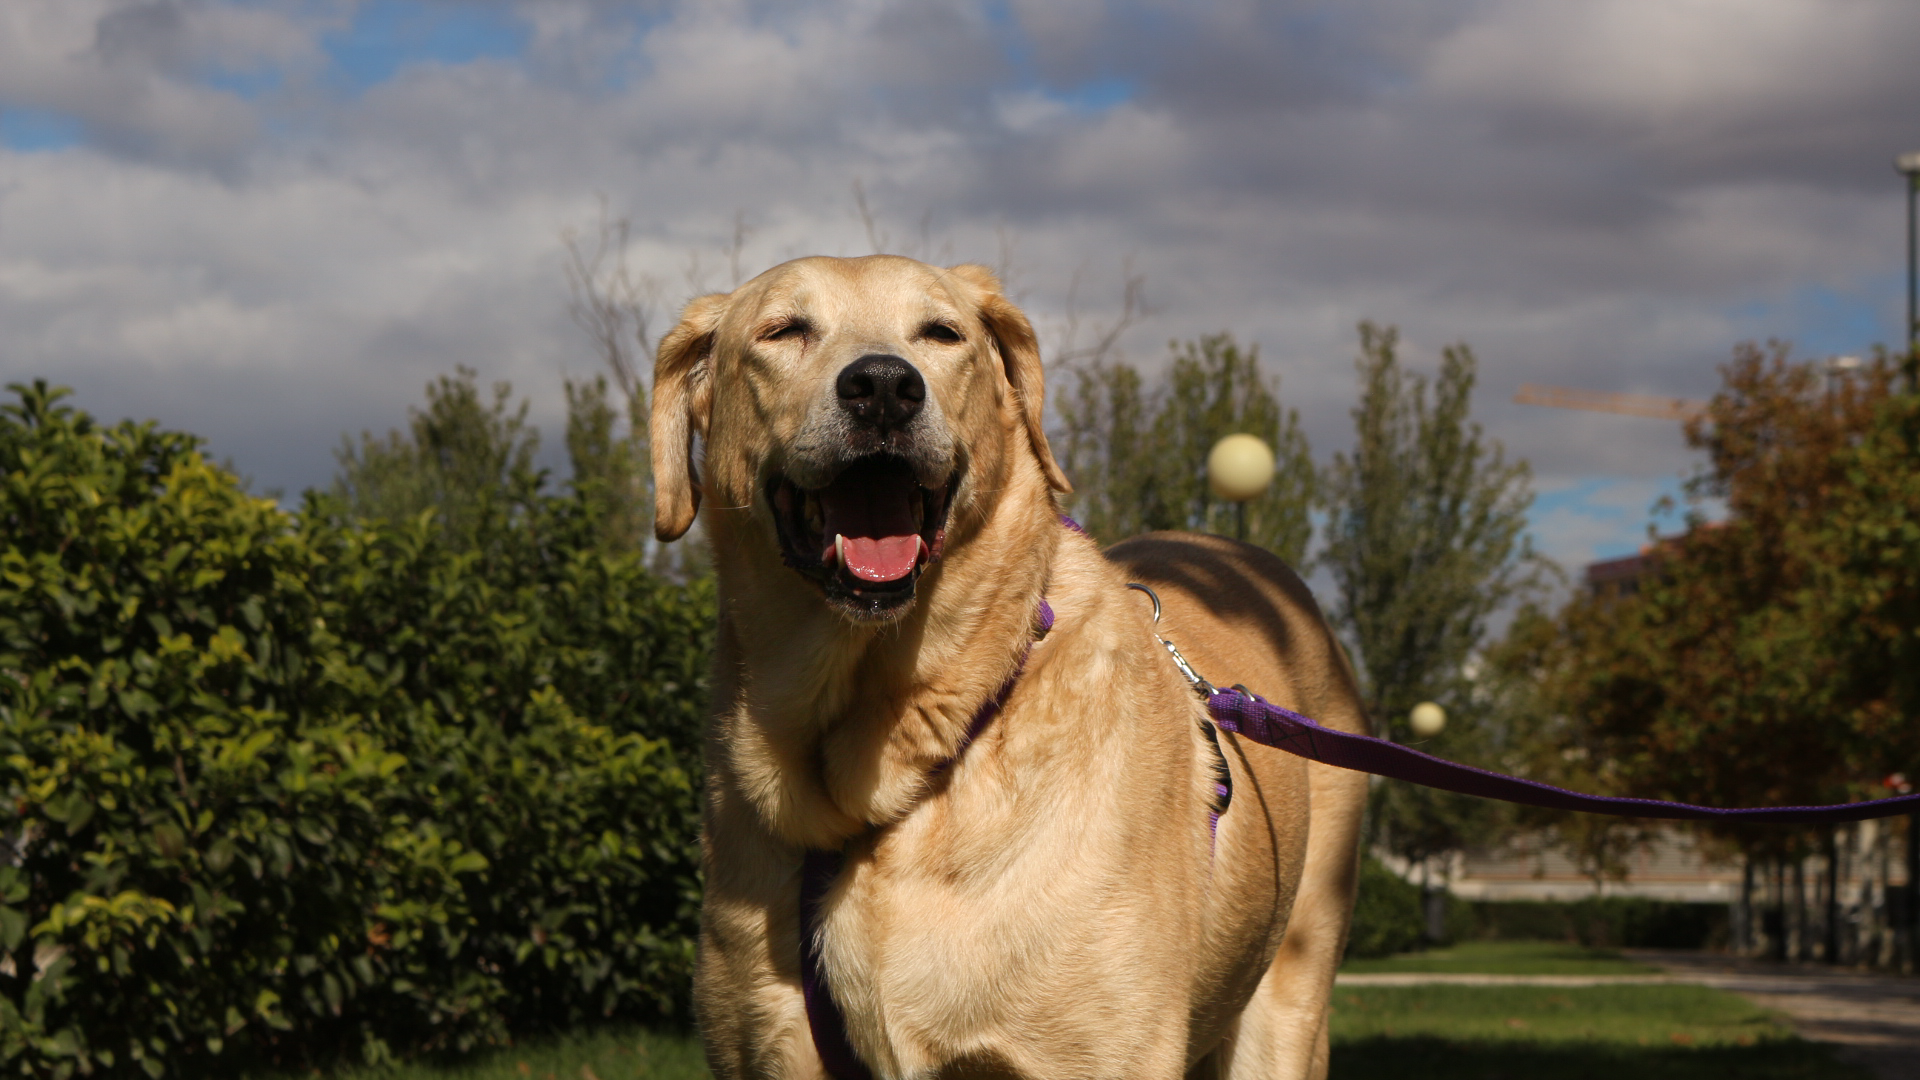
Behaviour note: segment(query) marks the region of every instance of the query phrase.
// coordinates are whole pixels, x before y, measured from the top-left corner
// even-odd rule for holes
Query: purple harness
[[[1243,687],[1217,689],[1196,675],[1172,643],[1161,639],[1181,672],[1204,698],[1214,726],[1222,731],[1323,764],[1468,795],[1545,808],[1645,818],[1688,820],[1742,820],[1789,824],[1844,823],[1891,816],[1920,809],[1920,793],[1876,800],[1821,806],[1741,808],[1713,808],[1658,800],[1589,795],[1448,761],[1390,741],[1328,728],[1308,717],[1274,705]],[[810,1031],[825,1069],[836,1080],[873,1080],[872,1072],[851,1047],[841,1011],[832,996],[819,960],[819,907],[844,864],[844,851],[809,850],[804,855],[800,896],[801,983]],[[944,775],[1001,710],[1024,669],[1028,654],[1024,653],[1014,672],[974,716],[954,756],[934,768],[933,779]],[[1230,774],[1221,755],[1215,802],[1208,812],[1211,831],[1231,800]],[[1055,613],[1042,599],[1037,622],[1042,637],[1053,627]],[[1212,726],[1202,726],[1218,755],[1220,747]],[[1153,596],[1156,621],[1160,602]]]

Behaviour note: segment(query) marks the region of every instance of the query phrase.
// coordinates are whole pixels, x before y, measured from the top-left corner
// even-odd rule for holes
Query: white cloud
[[[1920,10],[1903,3],[1419,4],[1015,5],[1009,20],[980,5],[889,2],[645,6],[583,0],[530,0],[512,9],[530,26],[526,56],[410,65],[377,86],[341,88],[321,39],[352,22],[349,4],[13,0],[0,7],[0,107],[51,110],[86,124],[86,146],[28,153],[0,149],[0,379],[42,374],[83,385],[82,406],[200,430],[268,484],[323,483],[339,430],[399,423],[429,376],[462,362],[528,390],[557,444],[557,375],[592,363],[566,316],[557,233],[593,222],[598,192],[636,221],[632,257],[670,306],[694,287],[724,287],[735,213],[749,225],[744,272],[799,254],[865,252],[850,185],[862,181],[893,248],[930,257],[997,262],[1010,244],[1015,283],[1040,323],[1058,334],[1075,275],[1081,300],[1111,306],[1126,259],[1146,275],[1153,314],[1126,342],[1135,360],[1155,361],[1166,339],[1226,328],[1258,341],[1323,451],[1346,441],[1354,323],[1364,316],[1401,324],[1415,360],[1463,339],[1482,357],[1482,418],[1545,476],[1646,482],[1681,471],[1689,457],[1675,435],[1616,417],[1545,414],[1504,402],[1521,381],[1702,396],[1736,339],[1801,333],[1790,298],[1816,287],[1866,306],[1885,300],[1902,252],[1891,153],[1920,146],[1908,105],[1920,89]],[[279,72],[271,89],[243,96],[213,75]],[[1569,552],[1586,543],[1578,515],[1559,524]]]

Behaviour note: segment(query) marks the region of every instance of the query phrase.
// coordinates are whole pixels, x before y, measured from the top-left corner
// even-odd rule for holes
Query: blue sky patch
[[[525,54],[529,30],[503,3],[455,3],[436,0],[372,0],[358,8],[351,28],[326,37],[323,43],[337,75],[358,91],[386,82],[408,64],[427,62],[453,66],[488,58],[511,58]]]
[[[1813,358],[1837,355],[1866,355],[1874,344],[1895,344],[1903,314],[1905,287],[1904,272],[1897,270],[1865,279],[1844,292],[1820,285],[1801,286],[1779,300],[1758,301],[1738,306],[1731,313],[1738,323],[1751,327],[1744,333],[1759,340],[1776,337],[1793,341],[1797,357]]]
[[[284,83],[284,74],[277,67],[264,66],[248,70],[214,70],[201,75],[201,81],[213,88],[231,93],[248,100],[256,100],[281,88]]]
[[[1103,112],[1135,98],[1140,90],[1136,80],[1113,76],[1093,78],[1074,86],[1062,88],[1051,85],[1040,72],[1031,42],[1020,25],[1017,17],[1006,3],[996,0],[982,8],[988,25],[1014,75],[1012,82],[1015,88],[1035,92],[1079,112],[1089,114]]]
[[[1089,113],[1103,112],[1133,99],[1137,92],[1137,86],[1132,80],[1117,78],[1107,78],[1089,81],[1073,88],[1062,90],[1046,87],[1042,87],[1042,93],[1053,100],[1061,102],[1079,112]]]
[[[1529,512],[1529,524],[1538,546],[1568,562],[1567,569],[1577,572],[1588,558],[1602,560],[1634,554],[1647,542],[1647,525],[1654,521],[1663,536],[1683,531],[1688,508],[1681,479],[1676,476],[1652,481],[1614,476],[1588,478],[1566,487],[1539,492]],[[1654,516],[1652,506],[1661,496],[1671,497],[1676,507],[1672,513]],[[1709,517],[1715,516],[1716,507],[1704,507]]]
[[[49,110],[0,106],[0,145],[16,151],[33,152],[67,149],[83,142],[84,127],[78,120]]]

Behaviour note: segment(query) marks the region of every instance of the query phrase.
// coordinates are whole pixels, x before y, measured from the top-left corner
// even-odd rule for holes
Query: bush
[[[489,505],[458,551],[426,515],[398,525],[351,524],[317,498],[295,516],[245,494],[232,476],[204,461],[192,437],[131,424],[103,429],[37,384],[0,414],[0,983],[0,1063],[29,1077],[303,1067],[343,1052],[367,1060],[473,1046],[602,1017],[647,1021],[683,1015],[697,901],[697,744],[712,619],[710,589],[677,587],[647,572],[637,552],[606,554],[592,511],[578,498],[541,496]]]
[[[1725,945],[1728,933],[1728,910],[1726,905],[1653,900],[1633,897],[1605,897],[1567,901],[1454,901],[1448,926],[1455,937],[1485,940],[1538,940],[1565,941],[1596,948],[1626,947],[1698,949]]]
[[[1413,950],[1423,946],[1425,925],[1420,888],[1396,875],[1371,854],[1365,854],[1361,862],[1358,892],[1345,955],[1350,958],[1375,958]]]

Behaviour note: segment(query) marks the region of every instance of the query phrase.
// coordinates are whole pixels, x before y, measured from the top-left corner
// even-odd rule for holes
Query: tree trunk
[[[1743,856],[1742,878],[1732,914],[1733,928],[1733,947],[1736,955],[1751,956],[1755,950],[1753,919],[1754,865],[1752,855]]]
[[[1792,961],[1802,961],[1807,958],[1807,878],[1807,856],[1796,854],[1793,858],[1793,913],[1788,925],[1788,958]]]
[[[1841,963],[1841,907],[1839,894],[1840,882],[1840,857],[1837,826],[1827,826],[1824,839],[1826,867],[1825,895],[1824,961],[1829,964]]]
[[[1784,860],[1776,856],[1772,861],[1768,878],[1768,905],[1765,931],[1767,956],[1772,959],[1782,961],[1786,960]]]
[[[1910,813],[1907,817],[1907,926],[1903,926],[1907,932],[1907,971],[1920,970],[1920,934],[1920,813]]]

